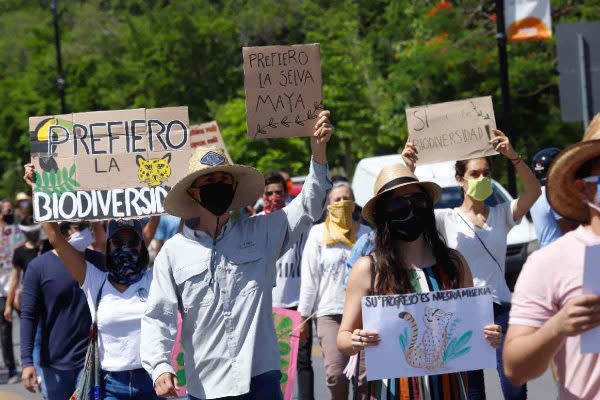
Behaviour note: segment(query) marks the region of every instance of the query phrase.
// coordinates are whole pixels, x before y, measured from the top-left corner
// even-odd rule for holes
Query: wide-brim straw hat
[[[588,161],[600,157],[600,114],[597,114],[590,124],[583,136],[583,140],[568,147],[558,154],[551,165],[548,175],[547,190],[547,197],[550,204],[555,211],[562,216],[583,223],[588,223],[590,218],[589,213],[589,208],[578,196],[574,186],[575,176],[578,170]]]
[[[378,175],[374,187],[374,196],[366,204],[363,208],[362,213],[363,218],[371,224],[375,226],[375,206],[378,199],[386,193],[401,187],[412,185],[418,185],[428,194],[433,205],[439,200],[442,190],[440,186],[433,182],[425,181],[419,181],[415,174],[409,168],[402,164],[393,164],[383,168]]]
[[[164,208],[167,213],[186,219],[194,218],[200,216],[200,205],[189,195],[188,190],[198,177],[216,172],[230,173],[234,178],[235,194],[232,202],[227,211],[238,209],[254,203],[262,194],[264,190],[264,177],[261,172],[254,168],[247,166],[233,164],[224,151],[218,147],[199,147],[194,152],[189,161],[188,175],[181,179],[169,192],[164,203]]]

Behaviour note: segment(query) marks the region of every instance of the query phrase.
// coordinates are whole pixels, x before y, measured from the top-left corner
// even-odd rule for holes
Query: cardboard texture
[[[248,136],[253,139],[300,136],[312,136],[319,112],[323,109],[322,98],[322,81],[319,44],[305,44],[303,45],[250,47],[243,47],[243,56],[244,82],[246,97],[246,112]]]
[[[34,188],[34,216],[36,221],[93,220],[112,218],[133,218],[164,213],[162,205],[170,188],[186,174],[191,150],[187,107],[170,107],[157,109],[139,109],[89,112],[54,116],[31,117],[29,121],[30,133],[31,158],[36,170],[36,180]]]
[[[496,128],[492,100],[489,96],[429,105],[406,109],[406,114],[409,136],[408,140],[414,143],[418,151],[418,165],[447,161],[463,160],[494,155],[498,154],[489,142],[494,135],[491,130]]]
[[[550,0],[506,0],[504,13],[507,38],[510,42],[528,41],[537,40],[547,40],[552,37],[551,12]]]
[[[217,146],[223,148],[228,158],[231,160],[231,157],[228,151],[218,125],[217,121],[210,121],[212,122],[203,123],[199,125],[194,125],[190,126],[191,146],[193,148],[205,146]]]
[[[443,374],[489,368],[496,368],[496,351],[484,337],[484,326],[494,323],[492,294],[490,288],[468,288],[435,292],[413,293],[402,295],[378,296],[367,296],[362,298],[362,307],[363,329],[378,332],[381,342],[375,347],[367,347],[365,352],[367,377],[369,381],[373,380]]]

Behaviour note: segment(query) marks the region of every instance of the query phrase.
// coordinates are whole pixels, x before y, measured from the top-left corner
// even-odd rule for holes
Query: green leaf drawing
[[[184,365],[184,356],[183,352],[179,352],[176,359],[177,363],[177,365],[183,367]]]
[[[467,345],[472,336],[472,331],[466,331],[461,338],[457,340],[456,347],[457,351],[460,351],[461,348]]]
[[[65,166],[62,169],[56,170],[36,172],[35,179],[35,191],[42,192],[49,194],[56,193],[60,195],[65,192],[74,192],[80,185],[75,179],[76,166],[74,163],[68,170]]]
[[[291,334],[293,323],[292,325],[292,321],[289,317],[285,317],[281,319],[276,328],[277,336],[280,337]]]
[[[283,342],[279,341],[281,342],[278,342],[279,347],[279,351],[280,355],[286,355],[290,353],[291,349],[290,345],[287,343]]]
[[[400,346],[405,354],[408,344],[408,330],[406,327],[403,332],[399,337]]]
[[[472,336],[472,331],[467,331],[458,339],[452,339],[446,347],[444,354],[444,361],[449,361],[457,358],[468,353],[471,348],[467,345]]]
[[[283,370],[287,370],[289,365],[289,361],[285,358],[283,358],[279,361],[281,361],[281,366]]]
[[[288,377],[287,373],[282,373],[281,379],[280,380],[280,384],[285,384],[287,382],[288,378]]]

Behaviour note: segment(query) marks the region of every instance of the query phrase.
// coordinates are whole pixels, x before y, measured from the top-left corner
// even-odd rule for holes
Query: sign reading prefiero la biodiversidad
[[[322,81],[319,44],[305,44],[303,45],[248,47],[243,48],[244,83],[246,96],[246,111],[248,135],[252,139],[299,136],[311,136],[319,113],[323,109],[322,98]]]
[[[496,128],[492,101],[490,96],[422,106],[406,109],[406,116],[409,136],[408,140],[414,144],[418,151],[418,165],[447,161],[465,160],[473,158],[489,156],[497,154],[489,140],[494,137],[492,130]]]
[[[164,200],[171,187],[186,174],[191,150],[187,107],[169,107],[169,108],[87,112],[62,115],[33,117],[29,118],[31,158],[36,170],[34,190],[34,216],[36,221],[94,220],[112,218],[131,218],[162,214]]]

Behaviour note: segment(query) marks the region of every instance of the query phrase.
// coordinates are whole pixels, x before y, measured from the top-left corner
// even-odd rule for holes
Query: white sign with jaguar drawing
[[[484,326],[494,323],[492,296],[489,288],[465,288],[445,291],[383,296],[367,296],[362,299],[363,329],[378,332],[381,339],[379,345],[366,348],[366,366],[368,380],[387,379],[441,374],[490,368],[496,368],[496,351],[484,337]]]

